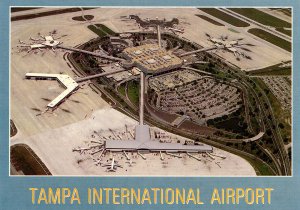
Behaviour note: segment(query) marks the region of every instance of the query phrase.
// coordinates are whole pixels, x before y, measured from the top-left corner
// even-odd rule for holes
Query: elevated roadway
[[[200,52],[207,51],[219,48],[217,46],[213,46],[211,47],[203,48],[196,50],[187,52],[179,55],[179,57],[181,57],[193,54]]]
[[[144,93],[145,81],[145,77],[143,72],[141,70],[140,75],[141,80],[140,85],[140,100],[139,115],[139,121],[140,125],[143,125],[144,113]]]
[[[77,83],[85,81],[96,78],[109,75],[114,74],[121,72],[128,71],[125,69],[119,69],[121,70],[117,70],[112,72],[105,72],[97,74],[84,77],[82,77],[74,80],[77,82]]]
[[[98,57],[103,58],[114,61],[119,61],[121,62],[126,61],[124,59],[115,57],[102,54],[97,53],[84,50],[70,47],[60,46],[58,44],[57,48],[59,48],[72,51],[87,54]]]

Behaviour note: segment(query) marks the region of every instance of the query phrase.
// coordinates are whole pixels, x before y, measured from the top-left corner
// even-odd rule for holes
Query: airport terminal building
[[[177,143],[162,143],[154,139],[151,139],[150,134],[150,129],[148,125],[137,125],[135,129],[135,140],[107,140],[105,143],[105,148],[107,151],[118,152],[126,151],[133,152],[139,151],[152,152],[171,152],[175,153],[182,152],[196,153],[207,152],[213,152],[213,147],[205,144],[193,145],[185,145]]]
[[[157,44],[147,44],[135,47],[133,47],[125,48],[122,54],[126,59],[132,62],[134,66],[135,66],[141,70],[146,74],[155,74],[181,67],[183,64],[183,60],[178,57],[170,52],[166,51],[164,48],[160,48]]]

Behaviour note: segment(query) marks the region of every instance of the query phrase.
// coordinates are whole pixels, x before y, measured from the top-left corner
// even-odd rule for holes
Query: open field
[[[125,87],[125,85],[123,84],[118,87],[118,91],[124,96],[126,96]]]
[[[276,14],[281,13],[282,13],[287,16],[290,17],[292,16],[292,9],[290,8],[270,8],[268,9],[276,12]]]
[[[230,8],[230,10],[231,10],[242,15],[247,17],[255,21],[267,26],[271,26],[277,28],[291,28],[291,23],[284,21],[272,15],[270,15],[257,9],[253,8]]]
[[[38,156],[33,152],[31,148],[30,148],[26,145],[22,144],[18,144],[11,147],[10,158],[14,168],[18,173],[21,173],[25,175],[51,175],[51,174],[47,167],[43,164]]]
[[[128,89],[127,91],[128,97],[133,104],[138,105],[139,101],[139,83],[134,81],[132,81],[128,83]]]
[[[277,65],[270,66],[266,68],[261,69],[249,72],[249,75],[254,76],[265,76],[280,75],[291,76],[292,72],[291,70],[291,66],[290,65],[282,64],[275,64]]]
[[[286,68],[282,68],[267,70],[258,70],[258,72],[254,71],[251,75],[258,76],[265,76],[269,75],[269,76],[273,75],[273,76],[275,75],[280,76],[278,75],[290,76],[291,74],[291,68],[289,67],[284,67]]]
[[[228,23],[234,26],[239,27],[246,27],[250,26],[249,24],[236,18],[221,11],[217,9],[213,8],[201,8],[199,9],[211,15]]]
[[[115,35],[115,32],[105,26],[106,25],[100,24],[96,24],[94,25],[89,25],[88,28],[89,29],[95,33],[99,36],[102,37],[108,35]]]
[[[84,19],[82,16],[76,16],[72,18],[73,20],[80,21],[82,21],[91,20],[95,17],[91,15],[84,15]]]
[[[81,11],[81,9],[79,8],[65,8],[61,9],[49,8],[51,9],[46,8],[45,11],[40,12],[40,10],[42,10],[45,8],[40,8],[39,11],[32,14],[30,10],[32,9],[27,10],[19,11],[26,14],[22,15],[14,13],[15,14],[14,16],[12,15],[11,19],[12,21],[16,21],[30,19],[47,16],[52,15],[62,14],[67,13]],[[92,8],[84,8],[84,10],[87,10]],[[15,9],[14,9],[15,11],[17,10]]]
[[[202,15],[195,15],[215,25],[220,26],[224,26],[224,25],[206,16]]]
[[[276,30],[289,36],[293,35],[292,34],[292,30],[287,30],[283,28],[276,28]]]
[[[11,10],[12,13],[17,12],[29,10],[38,9],[40,8],[32,7],[28,7],[20,8],[14,7],[16,8],[12,7]]]
[[[276,36],[268,32],[261,29],[256,28],[252,28],[248,30],[248,32],[267,41],[277,46],[290,52],[291,52],[291,43]]]

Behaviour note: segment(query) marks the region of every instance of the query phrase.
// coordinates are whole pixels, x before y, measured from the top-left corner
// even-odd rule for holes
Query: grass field
[[[228,28],[229,31],[236,33],[241,33],[231,28]]]
[[[29,10],[38,9],[41,7],[12,7],[11,10],[12,13],[17,12]]]
[[[128,97],[133,104],[138,105],[139,101],[139,83],[135,81],[130,81],[129,83],[128,81],[128,86],[127,93]]]
[[[276,76],[280,75],[279,76],[283,75],[290,76],[291,74],[291,68],[289,67],[284,67],[286,68],[281,68],[270,70],[263,71],[259,72],[254,71],[251,75],[256,76]]]
[[[195,15],[215,25],[220,26],[224,26],[224,25],[206,16],[202,15]]]
[[[17,129],[13,121],[14,120],[10,120],[10,137],[11,137],[17,134]]]
[[[290,52],[291,52],[291,43],[272,34],[261,29],[256,28],[252,28],[248,30],[248,32],[254,35],[271,43],[277,46]]]
[[[27,145],[21,144],[19,145],[15,145],[11,147],[11,154],[10,152],[11,158],[11,162],[16,169],[17,171],[21,171],[26,175],[51,175],[50,171],[47,168],[44,164],[39,158]]]
[[[247,27],[251,25],[234,17],[217,9],[213,8],[199,8],[200,10],[213,16],[230,24],[237,27]]]
[[[122,84],[118,87],[119,94],[120,93],[124,96],[126,96],[125,90],[125,86],[126,85]]]
[[[108,35],[113,35],[113,37],[116,33],[104,25],[102,24],[96,24],[94,25],[89,25],[88,28],[99,36],[102,37]]]
[[[290,17],[292,16],[292,13],[291,8],[269,8],[272,10],[276,10],[281,12]]]
[[[289,36],[293,35],[292,34],[292,30],[286,30],[283,28],[276,28],[276,30]]]
[[[257,9],[253,8],[230,8],[230,10],[231,10],[242,15],[251,19],[264,25],[279,28],[284,28],[282,27],[290,28],[291,26],[291,24],[274,16],[268,14]]]
[[[270,171],[270,168],[265,164],[251,159],[247,157],[242,157],[244,158],[249,162],[256,171],[257,175],[262,176],[271,176],[275,175],[271,169]]]
[[[72,18],[73,20],[80,21],[92,20],[94,17],[93,15],[84,15],[84,19],[82,16],[76,16]]]
[[[254,76],[268,76],[279,75],[283,75],[290,76],[291,74],[291,67],[279,67],[283,64],[278,64],[271,66],[261,69],[249,72],[249,75]]]

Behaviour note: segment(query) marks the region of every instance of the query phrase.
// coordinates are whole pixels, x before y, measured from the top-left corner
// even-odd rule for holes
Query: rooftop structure
[[[67,75],[57,74],[53,74],[35,73],[26,73],[25,77],[27,78],[25,79],[32,79],[51,80],[56,80],[66,88],[66,90],[64,91],[48,104],[47,107],[51,108],[55,108],[58,105],[67,97],[74,91],[79,87],[76,81],[75,81],[70,77]]]
[[[146,20],[142,20],[139,16],[135,15],[129,15],[130,20],[131,19],[133,19],[142,27],[156,27],[158,25],[162,27],[174,27],[174,25],[178,25],[179,21],[177,18],[173,18],[173,19],[168,21],[164,19],[160,20],[158,18],[154,19],[147,18]]]
[[[39,43],[27,44],[23,44],[20,46],[25,47],[30,47],[33,51],[33,49],[37,49],[47,47],[57,47],[60,43],[61,45],[61,42],[56,40],[51,36],[46,36],[42,38],[45,40],[35,39],[32,38],[30,39],[36,42],[40,42]]]
[[[182,66],[183,62],[183,60],[182,60],[170,52],[169,52],[164,49],[159,47],[159,45],[155,44],[146,44],[141,46],[126,48],[123,52],[124,57],[131,60],[135,66],[142,70],[144,73],[149,74],[153,74],[168,70],[177,68],[181,66]]]
[[[192,153],[199,152],[212,152],[213,148],[211,146],[203,144],[199,145],[185,145],[177,143],[162,143],[157,141],[159,140],[154,140],[150,138],[150,129],[148,125],[137,125],[135,129],[135,140],[107,140],[105,144],[105,149],[109,151],[138,151],[161,152],[188,152]]]

